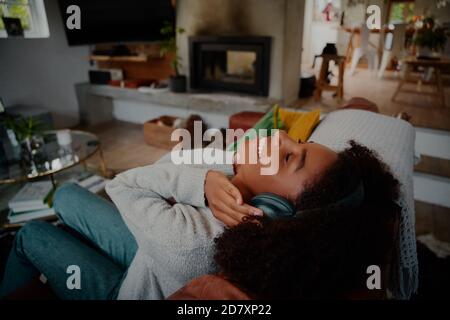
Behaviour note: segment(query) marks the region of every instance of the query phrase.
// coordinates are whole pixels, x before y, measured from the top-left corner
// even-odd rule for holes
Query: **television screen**
[[[59,0],[59,4],[68,42],[70,46],[103,43],[117,43],[143,41],[152,41],[161,40],[161,36],[160,31],[166,21],[172,24],[175,23],[175,10],[170,0],[129,0],[123,1],[101,0]],[[77,5],[80,9],[80,29],[68,30],[66,23],[68,19],[73,13],[67,13],[67,8],[72,5]]]

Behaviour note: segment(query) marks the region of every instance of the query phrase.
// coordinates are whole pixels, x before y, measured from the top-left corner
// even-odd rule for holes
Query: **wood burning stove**
[[[270,68],[271,37],[258,37],[254,36],[246,37],[227,37],[205,36],[189,37],[190,73],[190,79],[191,89],[202,91],[229,91],[264,96],[268,96],[269,90]]]

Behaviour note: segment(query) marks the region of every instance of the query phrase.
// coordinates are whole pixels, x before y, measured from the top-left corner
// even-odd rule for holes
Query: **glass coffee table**
[[[0,169],[0,184],[9,184],[33,180],[46,177],[50,178],[55,187],[55,181],[54,176],[55,174],[80,164],[85,164],[88,159],[98,154],[100,159],[100,171],[105,178],[107,174],[107,169],[100,142],[97,136],[91,133],[82,131],[70,130],[71,139],[72,141],[70,145],[66,146],[59,145],[57,138],[57,131],[48,131],[43,134],[43,144],[39,151],[39,156],[32,161],[27,161],[26,165],[22,160]]]
[[[38,156],[31,161],[19,161],[0,168],[0,229],[6,225],[5,219],[8,212],[8,202],[23,186],[26,182],[46,179],[50,179],[55,189],[57,182],[55,176],[67,170],[68,174],[72,174],[69,169],[82,164],[87,172],[87,166],[86,161],[96,155],[99,155],[99,173],[104,177],[108,177],[108,170],[103,155],[100,142],[97,136],[91,133],[83,131],[69,130],[71,143],[66,145],[59,145],[57,137],[57,131],[48,131],[43,134],[42,145],[38,150]]]

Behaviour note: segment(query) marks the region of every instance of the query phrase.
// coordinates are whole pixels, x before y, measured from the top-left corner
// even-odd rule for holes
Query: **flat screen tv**
[[[165,22],[175,23],[175,11],[171,0],[63,0],[59,0],[59,5],[68,42],[70,46],[104,43],[119,43],[143,41],[154,41],[161,40],[161,36],[160,31]],[[72,15],[66,9],[72,5],[77,5],[80,9],[81,29],[68,30],[66,23],[67,19]]]

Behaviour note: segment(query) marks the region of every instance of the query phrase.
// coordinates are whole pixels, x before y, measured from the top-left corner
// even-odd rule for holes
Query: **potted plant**
[[[435,22],[433,18],[429,17],[422,20],[422,27],[417,30],[414,40],[414,44],[416,45],[417,49],[417,56],[423,58],[440,58],[445,46],[447,38],[446,37],[445,31],[443,28],[435,26]]]
[[[170,52],[173,56],[171,63],[174,73],[174,75],[170,77],[169,82],[169,87],[172,92],[186,92],[187,85],[187,81],[186,76],[180,75],[179,70],[181,66],[181,58],[178,54],[178,48],[176,42],[176,34],[182,34],[186,31],[180,27],[175,28],[172,24],[166,23],[164,27],[161,30],[161,34],[167,38],[162,41],[160,48],[160,55],[163,56]]]
[[[21,148],[21,158],[25,163],[27,165],[31,165],[43,145],[43,131],[45,130],[45,126],[38,119],[31,117],[26,118],[22,116],[15,117],[11,116],[6,116],[3,121],[6,128],[10,130],[14,133],[15,137]]]

